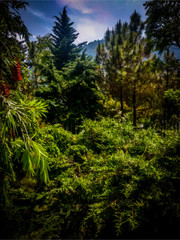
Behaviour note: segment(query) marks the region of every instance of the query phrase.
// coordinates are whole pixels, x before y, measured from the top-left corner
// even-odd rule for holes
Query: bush
[[[180,145],[180,140],[179,135],[168,131],[165,139],[158,135],[154,129],[134,130],[130,122],[128,121],[120,123],[118,120],[106,119],[99,121],[86,120],[83,125],[79,134],[75,135],[64,130],[58,125],[45,127],[39,133],[43,140],[50,158],[50,181],[49,185],[40,187],[38,183],[31,187],[33,194],[29,194],[28,189],[24,189],[21,193],[26,201],[22,202],[23,207],[29,209],[26,216],[28,220],[19,220],[29,224],[28,231],[25,235],[23,229],[18,229],[17,237],[38,239],[41,238],[99,238],[103,239],[108,238],[140,238],[147,236],[151,238],[158,237],[175,237],[179,230],[180,217],[178,211],[179,207],[179,171],[180,155],[178,150]],[[16,211],[18,216],[25,216],[16,205]],[[14,200],[18,190],[13,188],[12,193]]]

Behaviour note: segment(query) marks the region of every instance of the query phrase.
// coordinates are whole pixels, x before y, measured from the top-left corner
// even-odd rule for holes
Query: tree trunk
[[[124,113],[123,102],[123,89],[122,84],[121,82],[120,91],[120,97],[121,107],[122,117]]]
[[[38,89],[38,84],[37,77],[36,70],[34,70],[35,80],[34,79],[35,88]]]
[[[168,122],[168,112],[167,105],[167,101],[165,98],[164,107],[164,117],[163,126],[164,130],[166,130]],[[168,90],[169,86],[169,73],[168,69],[166,69],[167,73],[166,78],[166,92]]]
[[[133,92],[133,125],[136,126],[136,85],[134,81]]]
[[[167,116],[166,111],[166,102],[165,105],[164,111],[164,115],[163,119],[164,117],[163,122],[163,128],[165,131],[166,127],[166,114]]]
[[[179,114],[178,114],[177,127],[177,131],[179,131],[179,121],[180,117],[179,119]]]

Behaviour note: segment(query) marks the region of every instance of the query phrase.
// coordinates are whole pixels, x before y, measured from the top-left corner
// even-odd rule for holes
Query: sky
[[[141,16],[143,21],[146,19],[145,10],[143,6],[144,0],[25,0],[30,4],[26,7],[26,11],[22,10],[20,12],[22,18],[29,31],[32,35],[30,40],[35,40],[37,35],[43,36],[48,33],[51,33],[55,20],[54,16],[59,16],[59,12],[62,12],[64,6],[67,6],[67,12],[70,19],[74,24],[73,26],[79,34],[78,38],[77,38],[75,43],[77,44],[85,41],[90,42],[96,40],[101,40],[104,36],[105,32],[107,28],[112,29],[119,20],[123,22],[129,22],[130,17],[135,9]]]

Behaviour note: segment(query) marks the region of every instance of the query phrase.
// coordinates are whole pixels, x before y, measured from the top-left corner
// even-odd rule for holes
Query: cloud
[[[93,9],[87,6],[88,2],[89,1],[77,0],[60,0],[61,4],[62,2],[63,4],[75,9],[80,11],[80,12],[84,14],[88,14],[93,13]]]
[[[37,10],[32,9],[31,7],[27,7],[27,11],[28,11],[35,16],[49,22],[50,22],[54,21],[52,19],[45,16],[44,13]]]
[[[104,37],[105,32],[107,29],[107,25],[100,23],[97,21],[86,18],[81,18],[79,23],[77,24],[76,28],[79,35],[76,41],[77,44],[85,41],[89,41],[88,42],[96,40],[101,39]]]

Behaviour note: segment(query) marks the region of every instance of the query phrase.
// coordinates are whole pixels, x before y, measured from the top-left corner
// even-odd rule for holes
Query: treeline
[[[0,1],[0,54],[1,58],[0,75],[0,203],[1,226],[0,238],[44,239],[81,238],[147,238],[162,237],[175,238],[179,232],[179,180],[180,158],[179,152],[180,144],[179,130],[180,100],[180,76],[179,61],[170,50],[170,46],[180,47],[178,36],[180,1],[148,1],[144,4],[147,17],[146,22],[142,22],[141,17],[136,11],[131,15],[129,23],[119,20],[114,28],[105,32],[104,43],[97,45],[95,61],[82,50],[86,43],[74,45],[78,35],[67,13],[66,6],[56,19],[51,34],[37,37],[36,41],[29,42],[29,33],[19,14],[19,10],[26,7],[27,3],[22,0]],[[161,57],[155,55],[154,51],[162,53]]]
[[[156,44],[152,45],[152,38],[142,37],[145,26],[147,33],[150,19],[149,17],[146,24],[141,21],[141,16],[135,11],[130,18],[130,23],[118,21],[114,29],[108,30],[105,34],[105,44],[98,44],[96,58],[95,62],[91,61],[91,58],[86,56],[85,52],[81,52],[84,43],[77,46],[73,44],[78,35],[72,27],[72,23],[67,16],[66,8],[61,15],[63,24],[57,20],[53,29],[54,34],[43,37],[38,37],[36,41],[31,43],[30,52],[29,56],[33,70],[32,76],[35,88],[38,88],[35,95],[51,102],[49,106],[51,114],[51,118],[46,119],[50,122],[61,122],[68,130],[75,131],[76,126],[78,126],[82,119],[87,117],[91,119],[99,114],[103,116],[107,108],[114,108],[111,104],[117,105],[115,113],[123,115],[127,113],[131,114],[134,126],[138,123],[148,122],[161,129],[175,128],[179,129],[179,61],[175,56],[173,52],[170,52],[169,48],[173,42],[168,43],[164,43],[163,49]],[[163,53],[161,58],[152,52],[159,49]],[[168,32],[170,30],[166,27],[164,31]],[[73,94],[78,89],[78,94]],[[83,83],[78,79],[83,79]],[[170,6],[175,8],[178,6]]]

